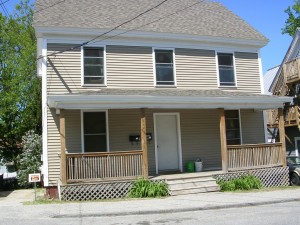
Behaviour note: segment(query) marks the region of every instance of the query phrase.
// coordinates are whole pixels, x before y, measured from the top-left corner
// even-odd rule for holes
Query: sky
[[[294,4],[294,0],[214,0],[220,2],[251,25],[257,30],[263,34],[269,39],[269,43],[265,47],[261,49],[261,56],[262,60],[263,74],[265,74],[267,70],[272,68],[280,64],[283,59],[286,52],[290,44],[292,39],[289,35],[285,34],[286,35],[281,34],[281,30],[284,26],[287,15],[284,11],[288,6],[292,6]],[[20,0],[0,0],[0,4],[3,2],[7,9],[10,14],[15,6]],[[3,10],[0,6],[0,11],[3,12]],[[30,0],[30,2],[34,3],[34,0]]]

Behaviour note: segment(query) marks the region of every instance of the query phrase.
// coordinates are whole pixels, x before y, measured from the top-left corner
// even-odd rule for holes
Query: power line
[[[9,18],[9,14],[5,6],[4,2],[1,1],[3,0],[0,0],[0,5],[7,18]]]
[[[47,7],[41,9],[34,12],[35,14],[48,9],[61,3],[65,2],[67,0],[64,0],[57,2]]]
[[[133,18],[124,22],[117,26],[113,28],[108,31],[101,34],[95,37],[88,41],[81,44],[68,49],[57,52],[47,55],[47,57],[62,53],[66,51],[68,51],[76,49],[88,44],[93,41],[113,31],[126,24],[131,22],[141,16],[151,11],[156,8],[157,8],[169,0],[165,0],[163,1],[151,8],[139,14]],[[42,56],[41,56],[36,59],[38,60],[44,57]]]
[[[6,3],[10,1],[11,0],[7,0],[4,2],[1,1],[0,5],[4,5]]]
[[[163,1],[157,5],[139,14],[133,18],[119,25],[108,31],[103,33],[104,34],[99,35],[87,42],[85,43],[87,44],[95,40],[100,37],[113,31],[126,24],[131,22],[141,16],[151,11],[156,8],[157,8],[161,5],[168,1],[169,0],[165,0]]]
[[[200,1],[188,6],[174,12],[166,15],[155,20],[150,22],[134,28],[120,33],[113,36],[107,37],[103,39],[97,41],[91,42],[92,43],[100,42],[105,40],[113,38],[121,35],[138,29],[151,24],[154,23],[155,23],[161,20],[174,15],[178,13],[193,7],[194,6],[201,3],[205,1],[206,0],[201,0],[203,1]]]

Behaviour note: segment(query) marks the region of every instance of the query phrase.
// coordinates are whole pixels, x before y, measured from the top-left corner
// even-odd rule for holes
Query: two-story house
[[[42,77],[43,93],[43,172],[44,184],[50,192],[57,189],[58,183],[65,185],[76,182],[99,181],[171,173],[186,172],[185,163],[201,158],[203,162],[203,169],[208,171],[219,170],[227,171],[246,168],[285,165],[285,161],[282,155],[284,144],[264,144],[266,139],[263,109],[279,108],[282,112],[283,102],[290,101],[289,97],[279,97],[262,95],[262,73],[260,49],[268,43],[268,39],[221,4],[209,1],[181,0],[125,0],[47,1],[37,0],[34,17],[34,24],[38,46],[38,74]]]

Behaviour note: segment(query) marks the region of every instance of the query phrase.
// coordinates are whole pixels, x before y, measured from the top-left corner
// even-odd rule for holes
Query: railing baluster
[[[258,167],[273,166],[277,166],[283,163],[280,159],[282,144],[280,143],[273,144],[262,144],[254,145],[256,144],[244,145],[234,145],[228,146],[228,167],[230,170],[237,169],[246,169]]]
[[[142,151],[138,150],[138,151],[115,152],[99,153],[83,153],[79,154],[75,153],[67,153],[67,167],[66,169],[68,182],[81,181],[81,180],[96,179],[118,178],[129,177],[134,177],[142,175]]]

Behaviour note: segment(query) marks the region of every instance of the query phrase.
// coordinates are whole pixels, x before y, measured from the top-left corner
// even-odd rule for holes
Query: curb
[[[54,215],[50,217],[52,218],[68,218],[75,217],[79,218],[88,217],[107,217],[118,216],[139,215],[160,214],[174,213],[183,212],[198,211],[211,210],[226,209],[242,207],[247,207],[265,205],[284,203],[291,202],[300,201],[300,198],[290,198],[292,199],[288,199],[269,201],[265,201],[249,203],[245,203],[227,204],[223,205],[207,206],[196,207],[186,208],[171,209],[165,210],[146,210],[130,212],[107,213],[99,214],[92,213],[92,214],[77,215],[71,214]]]

